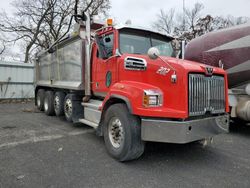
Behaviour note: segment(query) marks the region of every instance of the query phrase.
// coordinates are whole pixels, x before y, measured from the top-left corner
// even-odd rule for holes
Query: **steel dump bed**
[[[42,53],[37,56],[36,71],[36,85],[49,87],[70,89],[71,90],[84,90],[84,73],[84,52],[83,47],[84,43],[79,36],[73,36],[75,37],[68,38],[64,40],[57,45],[53,47],[51,54],[47,51]]]

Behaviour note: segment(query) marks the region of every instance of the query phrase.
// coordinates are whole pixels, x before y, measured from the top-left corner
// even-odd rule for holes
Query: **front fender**
[[[120,81],[122,82],[115,83],[110,89],[104,100],[102,108],[104,108],[104,107],[107,102],[108,101],[113,98],[117,98],[122,100],[125,101],[131,114],[143,116],[152,116],[152,108],[147,108],[143,107],[143,98],[144,90],[147,89],[155,89],[160,90],[160,89],[152,85],[147,84],[139,82],[129,81]],[[159,111],[160,107],[153,107],[153,109],[157,111],[158,109]],[[159,116],[159,115],[160,114],[156,115]]]

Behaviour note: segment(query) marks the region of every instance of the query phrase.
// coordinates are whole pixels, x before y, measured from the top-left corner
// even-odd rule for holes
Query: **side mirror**
[[[160,54],[159,50],[155,47],[152,47],[148,50],[148,54],[149,58],[154,60],[158,58]]]

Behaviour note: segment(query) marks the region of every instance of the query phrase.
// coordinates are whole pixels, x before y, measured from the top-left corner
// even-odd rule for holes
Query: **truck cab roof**
[[[162,32],[152,29],[149,28],[136,25],[120,24],[116,25],[113,27],[118,30],[126,28],[129,29],[133,29],[138,30],[151,32],[157,34],[158,34],[169,37],[169,38],[174,39],[174,37],[163,32]]]

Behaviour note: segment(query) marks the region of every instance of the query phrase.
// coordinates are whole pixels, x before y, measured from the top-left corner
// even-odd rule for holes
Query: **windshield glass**
[[[172,46],[171,39],[167,37],[148,32],[139,31],[126,29],[127,30],[121,30],[120,33],[120,52],[122,53],[137,54],[147,54],[149,48],[154,47],[156,47],[159,51],[161,56],[172,56],[173,58],[174,52]]]

